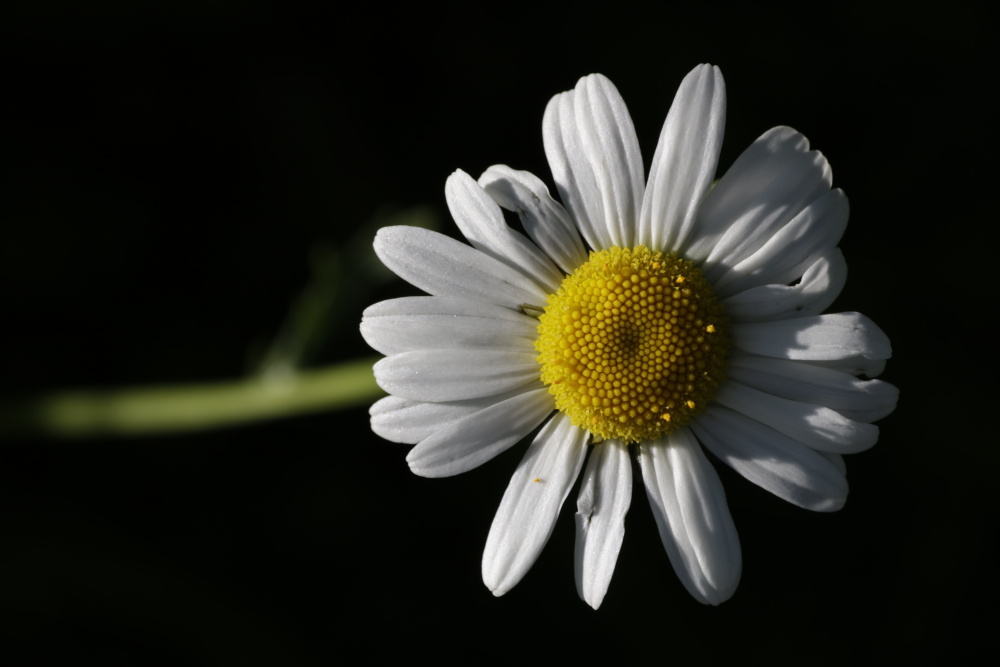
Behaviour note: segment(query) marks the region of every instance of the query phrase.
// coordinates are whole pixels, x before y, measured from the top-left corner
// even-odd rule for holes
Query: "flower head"
[[[430,295],[379,302],[365,311],[360,329],[369,345],[388,356],[375,365],[377,383],[390,394],[370,409],[375,432],[391,440],[415,444],[407,458],[413,472],[430,477],[454,475],[478,466],[541,427],[512,478],[491,527],[483,559],[483,581],[498,596],[513,587],[531,567],[549,537],[564,500],[584,470],[577,502],[576,579],[579,595],[596,609],[605,596],[619,552],[632,493],[632,447],[668,558],[686,589],[702,603],[718,604],[733,595],[741,573],[741,549],[721,484],[703,449],[768,491],[803,508],[829,512],[843,506],[848,490],[842,456],[873,446],[879,431],[872,423],[894,410],[898,391],[875,379],[890,356],[889,340],[869,319],[857,313],[823,314],[846,282],[846,262],[836,246],[847,224],[848,206],[823,156],[792,128],[775,127],[755,141],[712,188],[723,134],[726,92],[719,68],[701,64],[684,78],[668,114],[646,179],[632,120],[619,93],[607,78],[593,74],[550,101],[542,121],[545,150],[563,206],[534,175],[501,165],[490,167],[477,181],[459,170],[446,181],[446,196],[452,215],[471,246],[429,231],[405,227],[385,228],[376,235],[375,252],[391,270]],[[527,237],[506,225],[501,208],[518,214]]]

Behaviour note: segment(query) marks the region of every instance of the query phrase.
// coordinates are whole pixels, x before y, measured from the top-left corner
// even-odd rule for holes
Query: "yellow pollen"
[[[672,432],[687,424],[710,403],[723,379],[729,346],[728,323],[710,285],[690,261],[639,246],[595,252],[549,296],[540,316],[536,344],[542,370],[541,378],[555,398],[557,407],[577,426],[590,430],[596,441],[613,438],[636,443]]]

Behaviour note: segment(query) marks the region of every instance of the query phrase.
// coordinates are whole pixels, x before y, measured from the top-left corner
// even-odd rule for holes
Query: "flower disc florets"
[[[728,323],[710,285],[690,261],[640,246],[633,248],[612,248],[591,254],[589,260],[564,280],[557,292],[550,295],[540,320],[536,343],[543,380],[556,400],[556,406],[578,426],[589,430],[596,438],[638,442],[666,434],[688,423],[710,403],[724,378],[725,362],[729,346]]]

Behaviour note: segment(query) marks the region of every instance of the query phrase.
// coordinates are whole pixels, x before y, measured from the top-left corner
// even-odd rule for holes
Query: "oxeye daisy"
[[[848,220],[847,198],[833,185],[829,165],[801,134],[788,127],[774,127],[754,142],[713,187],[725,118],[725,87],[719,68],[702,64],[686,75],[671,106],[646,178],[632,121],[617,89],[603,75],[589,75],[549,102],[543,118],[544,147],[562,205],[537,176],[501,165],[491,167],[477,180],[458,170],[445,183],[448,206],[468,245],[422,228],[392,227],[379,230],[374,245],[378,257],[399,276],[430,295],[383,301],[365,310],[360,328],[368,344],[387,356],[373,368],[378,383],[389,395],[371,407],[372,430],[390,440],[415,444],[407,458],[413,473],[431,478],[463,473],[491,459],[541,426],[509,483],[487,538],[482,567],[484,583],[498,596],[513,588],[530,569],[550,535],[562,505],[583,470],[577,501],[575,571],[578,594],[595,609],[602,603],[615,567],[632,496],[634,454],[668,559],[687,590],[702,603],[717,604],[732,596],[742,572],[740,545],[720,481],[704,449],[760,487],[807,510],[834,511],[844,504],[848,490],[842,455],[862,451],[877,442],[876,421],[894,410],[898,391],[876,379],[891,354],[887,336],[860,313],[820,314],[835,300],[846,280],[846,263],[837,246]],[[506,225],[502,208],[519,215],[526,236]]]

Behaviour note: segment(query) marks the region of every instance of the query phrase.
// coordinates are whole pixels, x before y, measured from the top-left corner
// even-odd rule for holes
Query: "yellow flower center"
[[[557,292],[548,296],[535,344],[542,369],[541,379],[556,398],[556,406],[578,426],[590,430],[597,440],[613,438],[636,443],[671,432],[688,423],[709,404],[723,379],[729,343],[728,322],[709,284],[691,261],[640,246],[633,248],[615,248],[591,253],[589,260],[564,280]]]

